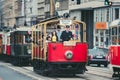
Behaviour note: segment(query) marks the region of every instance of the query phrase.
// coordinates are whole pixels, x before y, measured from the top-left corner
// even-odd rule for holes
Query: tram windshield
[[[30,43],[32,41],[31,36],[32,35],[25,35],[25,41],[26,43]]]
[[[110,28],[110,39],[111,45],[120,45],[120,25],[116,23],[113,22],[117,21],[118,22],[120,20],[116,20],[112,22]],[[113,23],[114,23],[114,24],[113,25]]]

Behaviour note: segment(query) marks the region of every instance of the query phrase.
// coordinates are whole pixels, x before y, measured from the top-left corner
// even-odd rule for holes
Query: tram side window
[[[112,28],[112,44],[114,44],[114,45],[118,43],[117,34],[117,27],[113,27],[115,28]]]
[[[25,35],[25,41],[26,43],[30,43],[32,41],[31,36],[32,35]]]
[[[33,32],[33,36],[32,41],[35,45],[35,39],[36,41],[35,36],[35,32]]]
[[[120,44],[120,27],[119,25],[118,34],[118,39],[119,43],[117,44]]]
[[[112,29],[112,35],[117,35],[117,27],[113,28]]]
[[[35,32],[37,31],[33,32],[33,41],[31,38],[31,40],[33,43],[38,45],[39,44],[40,45],[42,43],[40,43],[42,40],[41,35],[42,37],[42,33],[40,32]]]
[[[15,43],[18,44],[23,44],[23,35],[18,34],[16,35],[15,36]]]
[[[79,29],[80,25],[78,24],[74,24],[70,25],[70,31],[71,31],[73,36],[72,36],[74,40],[78,40],[80,30]]]

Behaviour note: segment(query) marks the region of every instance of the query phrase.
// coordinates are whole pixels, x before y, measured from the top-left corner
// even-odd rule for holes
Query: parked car
[[[108,65],[108,58],[107,60],[108,56],[108,50],[106,49],[101,49],[98,48],[94,49],[89,49],[88,52],[88,65],[93,64],[97,64],[99,67],[102,63],[106,68]]]

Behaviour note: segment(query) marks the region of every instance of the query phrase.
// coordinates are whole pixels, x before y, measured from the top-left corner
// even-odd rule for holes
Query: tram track
[[[74,80],[72,79],[79,80],[94,80],[89,78],[92,76],[93,78],[94,76],[97,77],[101,77],[106,78],[104,80],[108,79],[106,80],[112,80],[111,75],[109,72],[103,71],[101,71],[105,69],[99,68],[98,69],[100,70],[95,69],[97,68],[92,67],[88,67],[87,66],[88,70],[84,75],[82,74],[78,74],[75,76],[73,76],[69,75],[71,76],[66,75],[58,76],[54,76],[50,77],[44,76],[37,74],[34,72],[33,71],[32,67],[17,67],[12,65],[8,63],[2,63],[2,65],[11,69],[13,69],[13,70],[18,72],[26,76],[30,77],[34,80]],[[105,75],[106,73],[107,75],[108,76]]]
[[[90,66],[86,67],[89,69],[86,73],[98,76],[111,79],[112,77],[112,72],[108,69],[104,69],[106,68],[102,69],[104,68],[94,67],[88,67]]]
[[[86,72],[85,74],[93,75],[93,76],[103,77],[103,78],[112,79],[112,77],[111,77],[111,73],[108,72],[102,71],[102,68],[98,70],[95,70],[94,67],[89,67],[89,68],[91,72]],[[91,80],[91,79],[87,78],[87,76],[86,75],[83,76],[78,74],[78,75],[74,76],[74,78],[80,78],[85,80]],[[52,78],[56,80],[62,80],[60,79],[61,77],[60,76],[55,78]],[[67,75],[67,76],[64,75],[64,77],[72,77]],[[29,70],[29,68],[26,68],[24,67],[24,69],[26,69]],[[102,74],[98,74],[98,73],[102,73]],[[92,71],[94,71],[92,72]],[[99,72],[97,73],[97,72]],[[106,75],[106,74],[108,74]],[[104,74],[103,74],[104,73]],[[63,77],[63,76],[62,76]]]
[[[92,67],[88,66],[86,67],[90,69],[88,70],[97,71],[95,72],[100,72],[108,74],[112,74],[112,72],[109,68],[107,69],[108,68],[98,67]]]

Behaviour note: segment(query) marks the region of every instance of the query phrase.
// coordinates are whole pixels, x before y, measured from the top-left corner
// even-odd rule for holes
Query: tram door
[[[42,44],[43,46],[43,40],[44,42],[43,38],[43,34],[44,35],[42,31],[43,29],[42,30],[43,26],[42,28],[40,24],[39,26],[34,26],[34,28],[32,30],[32,41],[33,39],[32,48],[32,52],[33,50],[32,55],[32,59],[42,59],[42,54],[43,48]]]

